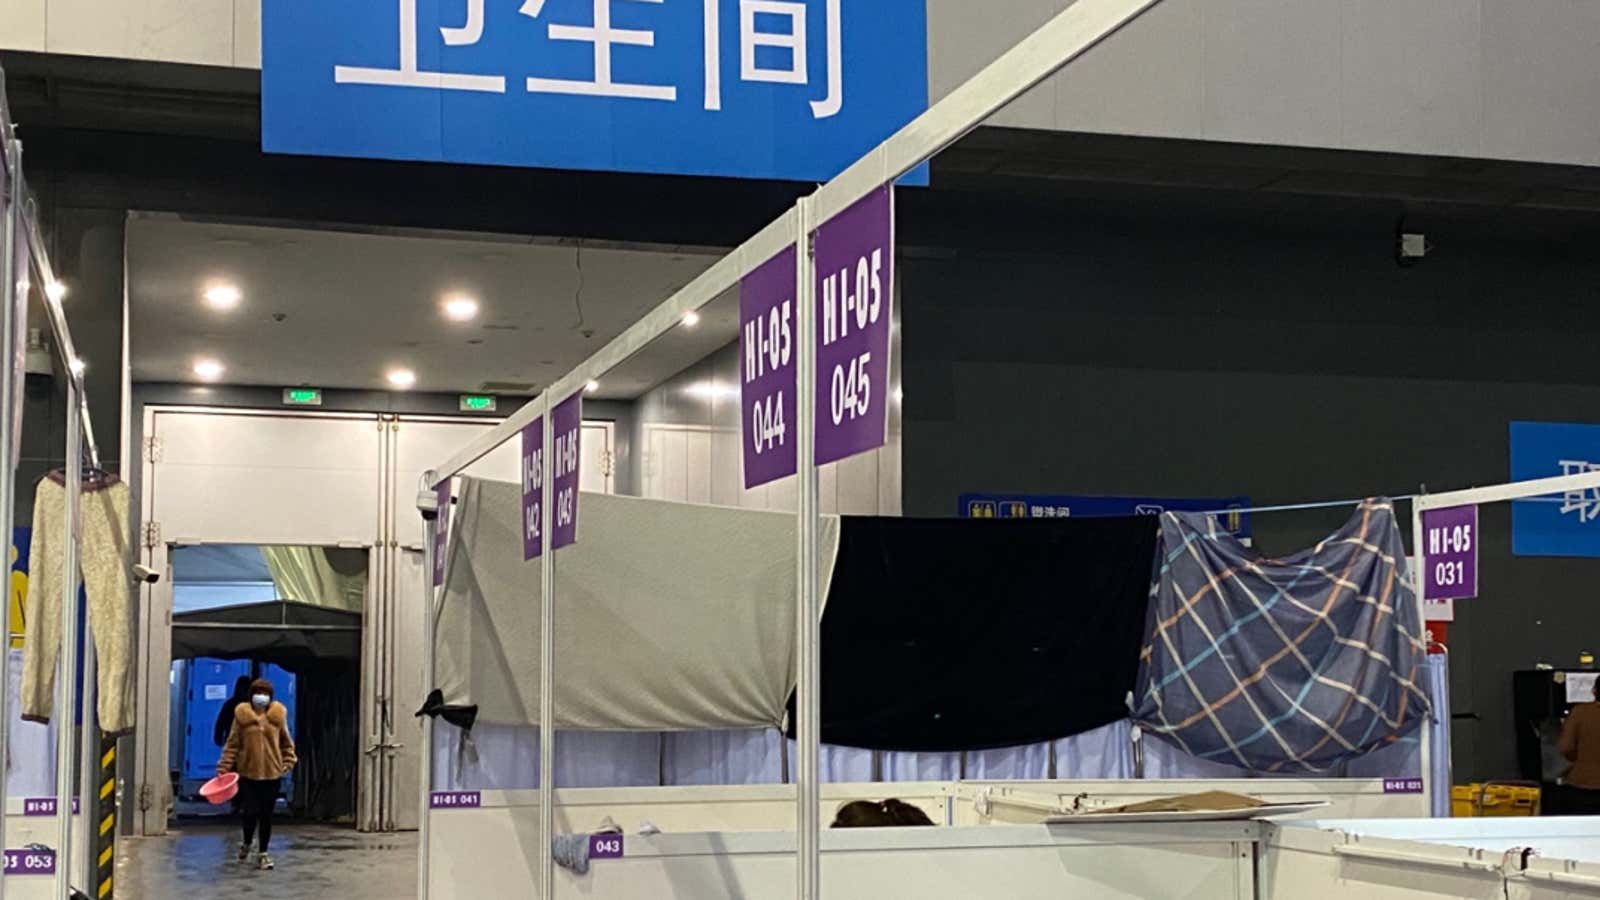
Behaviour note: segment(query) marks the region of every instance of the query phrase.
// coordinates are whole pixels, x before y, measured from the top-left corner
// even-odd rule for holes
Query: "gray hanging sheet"
[[[555,552],[555,711],[559,729],[607,731],[687,731],[780,726],[795,674],[796,517],[792,515],[581,493],[578,543]],[[519,484],[464,477],[450,536],[444,590],[436,631],[437,684],[449,705],[478,705],[480,722],[495,725],[538,725],[540,565],[523,559]],[[823,517],[820,542],[821,582],[825,593],[838,547],[838,518]]]
[[[1415,595],[1406,575],[1405,552],[1389,500],[1363,502],[1346,525],[1312,549],[1278,561],[1260,558],[1208,516],[1170,512],[1162,516],[1149,625],[1135,697],[1134,719],[1142,728],[1170,740],[1195,757],[1264,772],[1291,771],[1320,772],[1393,741],[1416,728],[1428,712],[1424,631]]]

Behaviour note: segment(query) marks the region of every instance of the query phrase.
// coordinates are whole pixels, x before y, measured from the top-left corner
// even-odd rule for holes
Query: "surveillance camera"
[[[150,567],[140,564],[136,564],[133,568],[134,573],[137,581],[144,584],[156,584],[160,579],[160,573]]]

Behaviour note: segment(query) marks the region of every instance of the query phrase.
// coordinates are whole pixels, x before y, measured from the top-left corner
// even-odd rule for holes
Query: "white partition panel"
[[[1401,819],[1426,816],[1427,809],[1420,795],[1385,793],[1382,780],[1348,779],[1316,780],[1276,779],[1208,780],[1188,779],[1171,781],[1148,780],[1020,781],[964,781],[954,788],[954,824],[1040,823],[1048,813],[1029,804],[1041,799],[1064,808],[1101,808],[1191,793],[1222,791],[1256,797],[1271,802],[1327,801],[1328,806],[1293,818],[1310,819],[1326,818]],[[1013,794],[1025,801],[1015,805],[1005,802]]]
[[[143,490],[154,502],[150,519],[159,524],[164,542],[263,543],[323,545],[351,544],[372,545],[378,540],[381,435],[376,415],[260,415],[222,411],[158,410],[148,419],[147,440],[152,441]]]
[[[5,847],[14,850],[23,849],[36,844],[54,848],[57,843],[57,820],[52,816],[23,816],[25,798],[41,796],[38,791],[31,794],[9,794],[6,800],[5,831]],[[6,875],[4,896],[9,900],[53,900],[56,896],[54,879],[46,875],[29,875],[26,869]],[[77,814],[74,818],[73,846],[77,848],[90,847],[89,829],[90,819]],[[55,789],[52,784],[43,796],[55,797]]]
[[[426,751],[422,722],[414,714],[424,699],[422,663],[424,558],[422,552],[404,549],[395,556],[396,575],[393,587],[397,612],[392,627],[395,661],[393,671],[391,717],[388,723],[387,743],[391,746],[388,778],[384,789],[389,793],[391,822],[384,823],[388,830],[416,830],[420,824],[422,772]]]
[[[861,829],[825,832],[822,837],[822,879],[829,900],[1024,898],[1092,897],[1101,900],[1180,898],[1245,900],[1255,896],[1253,845],[1259,826],[1236,823],[1138,828],[1014,826],[971,828]],[[624,837],[625,858],[593,861],[588,875],[558,871],[556,898],[692,898],[698,900],[789,900],[794,894],[794,836],[792,832],[716,832]],[[467,900],[502,892],[506,884],[522,884],[522,867],[537,839],[537,815],[522,810],[488,809],[437,814],[431,896],[440,900]]]
[[[1321,819],[1295,824],[1299,827],[1340,831],[1361,836],[1473,848],[1500,854],[1513,849],[1526,848],[1535,851],[1539,857],[1564,859],[1600,864],[1600,819],[1584,817],[1525,817],[1487,818],[1420,819]]]
[[[402,419],[395,424],[395,476],[393,480],[396,538],[403,547],[421,548],[423,540],[423,522],[414,505],[421,474],[440,458],[492,429],[496,423],[471,420]],[[468,469],[464,474],[497,480],[515,482],[520,480],[519,465],[520,443],[514,438]],[[416,609],[419,619],[422,610]]]
[[[1341,832],[1294,826],[1270,827],[1261,855],[1259,875],[1262,900],[1305,900],[1309,898],[1336,897],[1351,900],[1443,900],[1448,897],[1469,900],[1504,900],[1507,886],[1501,870],[1501,855],[1481,850],[1354,836]]]
[[[1505,895],[1508,900],[1589,900],[1600,895],[1600,864],[1560,859],[1535,859],[1530,860],[1526,870],[1508,880]]]

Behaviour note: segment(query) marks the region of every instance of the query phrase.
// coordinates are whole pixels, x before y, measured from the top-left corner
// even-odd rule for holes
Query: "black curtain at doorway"
[[[346,660],[306,660],[286,666],[297,678],[296,742],[299,760],[291,806],[299,816],[318,821],[353,822],[355,817],[355,781],[358,764],[359,718],[359,664]]]

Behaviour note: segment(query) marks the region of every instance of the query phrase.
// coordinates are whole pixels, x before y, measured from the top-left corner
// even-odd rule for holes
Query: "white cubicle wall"
[[[893,796],[924,810],[944,834],[863,846],[837,842],[830,832],[823,851],[830,899],[843,884],[885,886],[885,878],[908,877],[918,892],[859,896],[1010,897],[1092,881],[1108,892],[1085,896],[1234,896],[1223,847],[1236,839],[1152,850],[1144,858],[1093,844],[1136,872],[1155,864],[1183,872],[1203,893],[1116,893],[1150,886],[1129,881],[1103,882],[1099,855],[1086,852],[1079,825],[1044,828],[1044,810],[1007,803],[1009,798],[1051,802],[1069,810],[1077,799],[1087,809],[1211,789],[1248,793],[1273,801],[1330,800],[1322,815],[1373,817],[1424,814],[1420,795],[1385,794],[1382,781],[1348,779],[1315,781],[1250,779],[1243,781],[920,782],[823,785],[820,814],[826,824],[844,802]],[[557,897],[580,890],[591,897],[792,897],[795,788],[791,785],[556,790],[556,833],[586,835],[609,821],[625,830],[623,861],[595,861],[592,879],[562,872]],[[482,792],[478,808],[432,810],[429,864],[431,898],[477,898],[494,886],[536,877],[540,809],[538,791]],[[978,849],[1033,874],[997,893],[949,893],[918,880],[928,873],[971,868]],[[855,868],[869,862],[884,869],[869,879]],[[638,834],[647,823],[665,836],[646,840]],[[715,852],[730,854],[721,868],[710,859]],[[1158,845],[1172,836],[1163,832],[1147,839]],[[675,894],[660,888],[667,881],[677,885]],[[957,879],[948,884],[971,887],[972,881]]]
[[[1432,900],[1436,898],[1482,898],[1486,900],[1549,900],[1600,896],[1600,821],[1587,818],[1474,818],[1398,820],[1311,820],[1270,826],[1260,847],[1261,896],[1267,900],[1330,896],[1348,897],[1360,900]]]

